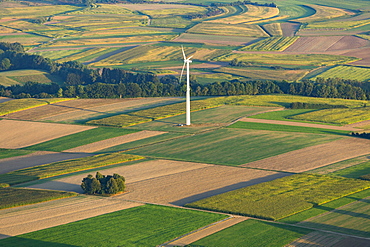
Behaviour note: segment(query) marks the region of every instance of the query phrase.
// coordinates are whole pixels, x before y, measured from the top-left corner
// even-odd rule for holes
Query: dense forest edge
[[[20,43],[12,43],[0,42],[0,71],[28,69],[35,69],[42,70],[62,78],[64,85],[60,85],[56,83],[46,84],[30,81],[22,85],[0,86],[0,96],[19,98],[75,97],[84,98],[123,98],[146,97],[185,96],[186,86],[180,83],[177,77],[170,75],[159,78],[155,74],[135,72],[114,68],[106,68],[92,69],[76,61],[58,63],[39,55],[28,54]],[[258,80],[246,81],[234,80],[204,84],[197,83],[195,78],[191,82],[191,95],[196,96],[254,95],[263,94],[287,94],[314,97],[352,99],[363,100],[370,99],[370,88],[369,83],[353,80],[348,80],[337,78],[317,78],[316,81],[304,80],[300,82],[274,81],[262,81]]]

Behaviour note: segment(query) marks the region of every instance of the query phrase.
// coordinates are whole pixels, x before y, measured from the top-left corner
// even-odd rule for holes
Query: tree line
[[[186,91],[185,84],[172,75],[167,75],[160,78],[151,73],[132,72],[116,68],[108,68],[92,69],[78,62],[73,61],[58,63],[38,55],[27,54],[21,44],[0,42],[0,71],[23,69],[37,69],[44,70],[63,79],[66,85],[53,84],[42,84],[30,81],[22,85],[0,86],[0,96],[19,98],[36,97],[40,98],[55,97],[105,98],[159,97],[168,96],[184,96]],[[362,100],[370,98],[370,92],[369,83],[335,78],[324,79],[319,77],[314,81],[305,80],[301,82],[273,81],[263,81],[259,80],[245,81],[235,80],[203,84],[199,84],[195,77],[191,77],[191,95],[196,96],[248,95],[265,94],[288,94],[314,97],[356,99]]]

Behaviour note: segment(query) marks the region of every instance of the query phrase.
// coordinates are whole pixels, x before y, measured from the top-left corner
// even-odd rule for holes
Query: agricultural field
[[[309,209],[316,205],[320,205],[356,192],[361,191],[370,187],[370,182],[360,180],[309,174],[297,174],[294,175],[255,185],[204,199],[193,203],[187,204],[187,206],[197,208],[244,215],[267,219],[277,220]]]
[[[50,243],[61,245],[74,245],[77,243],[81,246],[103,246],[109,244],[116,246],[155,246],[163,243],[197,229],[226,218],[226,215],[168,207],[153,205],[143,205],[83,220],[14,237],[2,240],[0,240],[0,245],[15,246],[24,245],[28,246],[36,242],[39,243],[38,246],[50,246]],[[91,237],[97,234],[102,236],[97,240]],[[125,232],[124,236],[121,234],[122,230]],[[60,238],[61,233],[64,237]]]
[[[315,14],[312,15],[307,17],[296,19],[295,20],[295,21],[303,23],[307,23],[329,19],[335,18],[348,15],[354,15],[355,13],[351,11],[346,10],[337,8],[324,6],[314,5],[309,5],[307,4],[305,5],[315,10]]]
[[[12,157],[20,156],[25,155],[32,153],[32,151],[21,150],[7,149],[0,149],[0,159],[4,159]]]
[[[63,82],[61,78],[43,71],[37,70],[16,70],[14,71],[10,71],[0,72],[0,85],[6,86],[17,85],[22,85],[26,83],[27,82],[35,82],[48,84],[53,83],[63,84]]]
[[[270,69],[265,69],[245,67],[244,68],[238,67],[222,67],[218,69],[213,70],[216,72],[220,72],[225,73],[236,76],[241,76],[245,78],[250,79],[275,80],[279,80],[296,81],[300,79],[306,75],[306,74],[310,71],[301,69],[299,70],[290,70],[280,69],[276,70]]]
[[[243,51],[283,51],[286,49],[295,42],[298,38],[299,37],[272,37],[260,41],[250,45],[244,47],[239,50]]]
[[[269,35],[260,27],[256,25],[244,24],[243,23],[239,24],[229,24],[209,23],[203,22],[187,30],[188,33],[204,34],[227,35],[234,36],[259,37],[268,37]]]
[[[363,107],[352,108],[336,109],[326,109],[318,111],[292,116],[292,119],[299,120],[311,121],[320,122],[331,124],[338,124],[342,125],[351,124],[363,121],[370,119],[370,114],[369,107]]]
[[[369,81],[370,79],[370,68],[363,67],[349,66],[336,66],[320,74],[315,77],[311,78],[313,80],[317,78],[317,77],[326,78],[340,78],[352,80],[365,81]]]

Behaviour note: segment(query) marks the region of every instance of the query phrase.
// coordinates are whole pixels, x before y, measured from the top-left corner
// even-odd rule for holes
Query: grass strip
[[[278,220],[286,217],[312,208],[315,206],[323,204],[363,190],[370,188],[370,182],[356,179],[329,176],[313,174],[297,174],[294,175],[259,184],[218,195],[188,204],[185,206],[209,210],[243,215],[272,220]]]
[[[194,242],[187,246],[191,247],[192,246],[196,247],[203,246],[211,247],[226,246],[239,246],[262,247],[268,246],[271,247],[278,247],[285,246],[296,239],[313,231],[311,230],[298,227],[269,222],[265,222],[253,219],[249,219],[235,225],[213,234]]]
[[[18,156],[26,155],[32,153],[32,151],[20,150],[8,149],[4,149],[0,148],[0,159],[2,159]]]
[[[319,205],[315,206],[312,208],[308,210],[287,217],[279,220],[279,222],[281,222],[291,224],[295,224],[308,219],[315,216],[328,212],[340,207],[348,204],[365,198],[370,196],[370,189],[365,189],[367,190],[362,191],[349,195],[343,197],[333,201]]]
[[[0,115],[4,115],[15,112],[32,108],[44,105],[60,102],[69,100],[73,100],[74,99],[66,98],[56,98],[40,99],[28,98],[26,99],[18,99],[0,103]]]
[[[144,157],[133,155],[126,154],[117,152],[119,153],[101,154],[95,155],[93,156],[80,158],[57,162],[13,171],[5,174],[0,174],[0,183],[7,183],[11,185],[22,183],[45,178],[61,175],[84,170],[112,165],[135,160],[143,159]]]
[[[59,152],[80,146],[96,142],[103,140],[120,136],[133,133],[138,132],[138,130],[101,127],[99,127],[74,134],[66,136],[52,140],[42,143],[27,147],[26,149],[31,150],[35,150],[52,151]]]
[[[14,207],[31,204],[52,200],[57,199],[70,197],[78,195],[77,193],[71,192],[64,192],[56,191],[42,190],[30,189],[18,188],[14,188],[8,187],[10,188],[4,188],[0,189],[0,209],[2,209]]]
[[[127,247],[146,246],[156,246],[175,238],[225,218],[228,216],[218,214],[155,205],[144,205],[102,215],[83,220],[25,234],[0,240],[0,245],[9,247],[14,246],[77,246],[107,246],[123,246]]]
[[[325,134],[344,135],[348,135],[349,133],[350,132],[346,131],[327,129],[315,128],[299,126],[295,126],[276,124],[261,123],[247,122],[239,121],[227,127],[230,128],[248,129],[257,130],[279,131],[290,132],[310,133],[317,134]]]

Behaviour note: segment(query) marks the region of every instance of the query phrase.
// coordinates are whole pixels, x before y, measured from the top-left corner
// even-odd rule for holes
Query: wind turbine
[[[187,81],[186,98],[186,125],[190,125],[191,124],[190,115],[190,90],[189,65],[192,61],[190,59],[194,56],[191,56],[187,58],[185,54],[183,46],[182,47],[182,52],[184,60],[184,62],[181,73],[180,78],[180,84],[181,82],[183,72],[186,64],[187,70]]]

